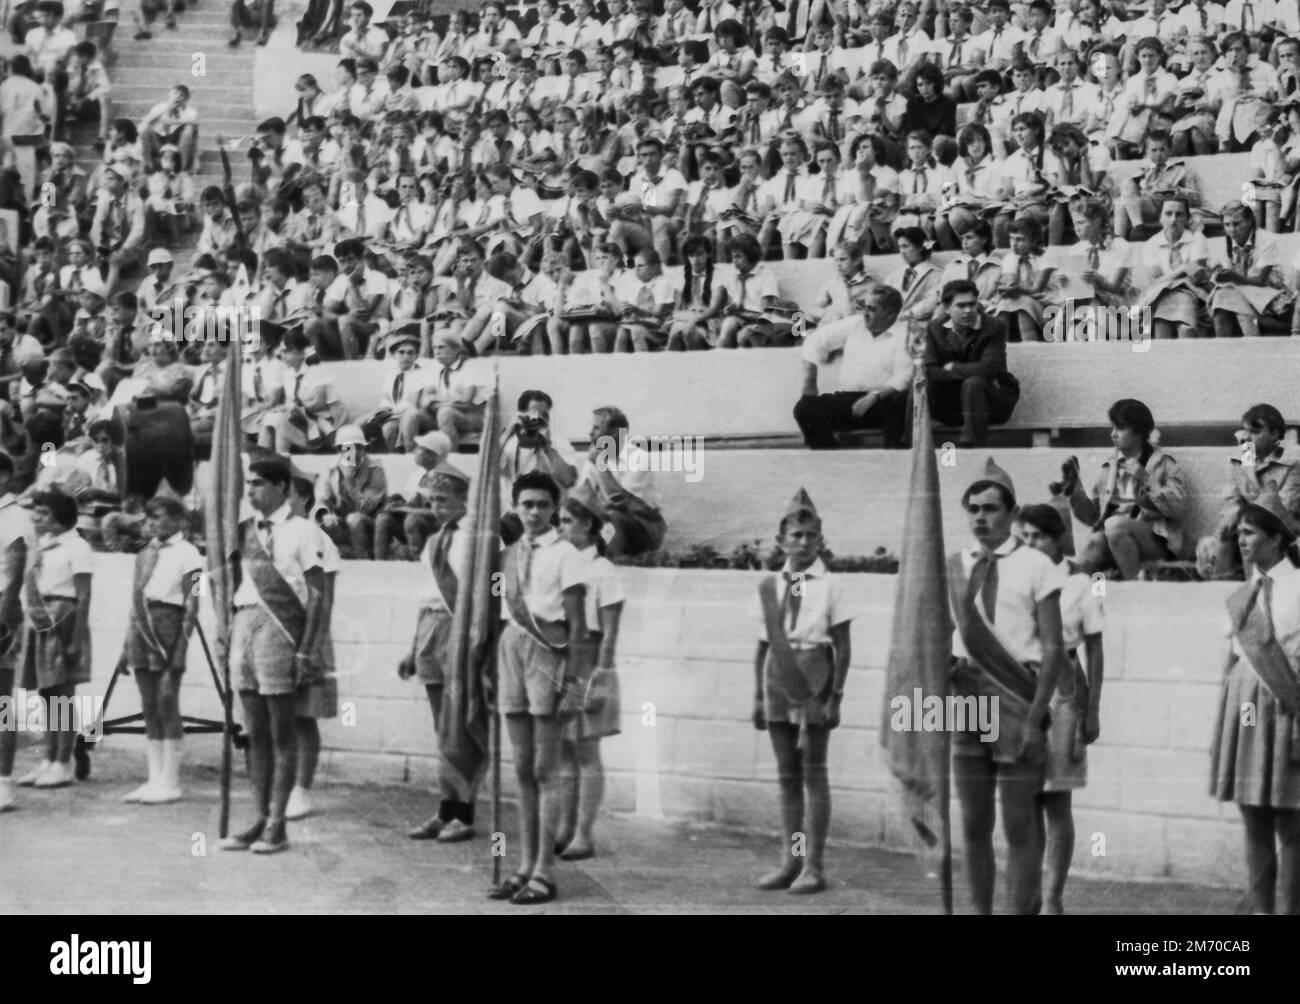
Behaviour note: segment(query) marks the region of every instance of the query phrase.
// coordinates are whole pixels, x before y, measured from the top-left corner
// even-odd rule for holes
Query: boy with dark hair
[[[581,668],[567,660],[569,650],[586,642],[584,568],[577,550],[560,536],[551,523],[561,497],[560,487],[550,475],[534,472],[517,477],[512,487],[512,502],[522,521],[524,536],[506,548],[503,556],[504,592],[502,616],[505,626],[498,642],[498,707],[506,719],[519,786],[520,862],[516,872],[489,896],[494,899],[508,899],[519,905],[541,904],[555,899],[554,866],[563,795],[558,769],[564,720],[581,709],[587,681],[572,675]]]
[[[250,827],[220,841],[220,849],[270,854],[287,850],[286,814],[288,801],[297,777],[297,737],[295,721],[300,689],[311,682],[318,670],[316,651],[324,614],[326,590],[319,530],[306,520],[293,514],[288,499],[293,474],[288,460],[279,454],[251,461],[245,489],[256,516],[239,524],[241,581],[233,597],[234,614],[230,650],[249,740],[250,772],[258,816]]]

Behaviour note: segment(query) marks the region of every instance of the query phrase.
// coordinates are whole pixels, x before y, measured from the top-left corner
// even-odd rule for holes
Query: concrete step
[[[196,101],[201,98],[205,101],[214,100],[233,103],[251,97],[253,90],[251,83],[241,84],[225,81],[216,84],[205,78],[200,78],[187,85]],[[149,101],[158,102],[160,93],[165,96],[166,88],[157,82],[133,79],[126,82],[113,81],[112,95],[115,107],[124,103]]]
[[[199,113],[200,131],[204,129],[209,122],[234,122],[246,126],[253,117],[251,98],[241,103],[217,103],[204,100],[202,94],[193,94],[192,103]],[[115,100],[113,105],[114,117],[124,117],[139,121],[160,101],[166,99],[166,91],[156,92],[154,99],[144,99],[121,101]]]

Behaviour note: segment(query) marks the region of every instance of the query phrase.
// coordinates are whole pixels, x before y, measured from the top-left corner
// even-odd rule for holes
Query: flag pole
[[[490,739],[490,753],[492,764],[492,805],[491,809],[492,843],[496,843],[500,829],[501,791],[501,719],[499,711],[499,682],[497,678],[495,638],[492,643],[492,652],[489,658],[489,668],[496,684],[492,688],[492,696],[489,709]],[[499,887],[501,880],[501,854],[493,853],[493,888]],[[499,366],[494,366],[493,381],[493,407],[499,408]],[[489,470],[481,472],[480,478],[499,478],[499,471]],[[502,627],[498,619],[492,626],[498,633]],[[486,456],[496,456],[489,451]]]

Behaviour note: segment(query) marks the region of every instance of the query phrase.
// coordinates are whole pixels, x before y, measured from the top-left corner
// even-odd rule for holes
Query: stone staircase
[[[135,41],[133,26],[124,20],[114,37],[108,71],[112,86],[113,116],[139,122],[153,105],[166,99],[169,87],[184,83],[191,91],[191,104],[198,110],[200,155],[194,177],[196,196],[205,186],[221,184],[221,169],[217,145],[218,136],[230,141],[245,140],[242,146],[230,155],[236,185],[250,179],[246,140],[254,136],[253,85],[254,44],[248,38],[238,49],[229,49],[229,5],[223,0],[199,0],[177,17],[177,30],[167,30],[160,21],[153,26],[152,40]],[[91,124],[80,124],[72,135],[79,165],[89,173],[101,159],[93,147],[95,133]],[[182,246],[169,248],[177,258],[177,272],[188,267],[199,235],[196,229],[182,236]]]

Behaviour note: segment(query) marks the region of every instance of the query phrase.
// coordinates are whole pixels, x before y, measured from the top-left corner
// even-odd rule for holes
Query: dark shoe
[[[473,827],[456,818],[446,823],[437,837],[438,842],[445,843],[462,842],[473,838],[475,834]]]
[[[407,837],[414,840],[427,840],[436,839],[446,824],[445,820],[435,816],[419,826],[408,831]]]
[[[755,885],[760,891],[772,891],[789,889],[798,877],[798,872],[781,869],[762,876]]]
[[[175,16],[169,13],[165,19],[165,27],[170,30],[177,30],[177,24]]]
[[[264,46],[268,43],[270,35],[269,31],[263,30],[255,43],[259,46]]]
[[[249,849],[253,854],[269,855],[289,850],[289,842],[286,836],[276,840],[259,840],[250,845]]]
[[[500,886],[488,894],[488,898],[494,900],[513,900],[514,896],[527,886],[530,877],[522,874],[515,874],[502,882]]]
[[[254,843],[259,841],[266,827],[265,822],[258,822],[247,830],[221,839],[218,844],[219,849],[231,851],[248,851]]]
[[[242,41],[242,37],[240,33],[235,33],[228,42],[228,46],[232,48],[238,47]]]
[[[537,905],[555,900],[557,893],[556,884],[548,880],[534,877],[512,897],[511,902],[517,905]]]
[[[134,35],[134,40],[149,40],[153,37],[151,33],[147,31],[140,31]]]

